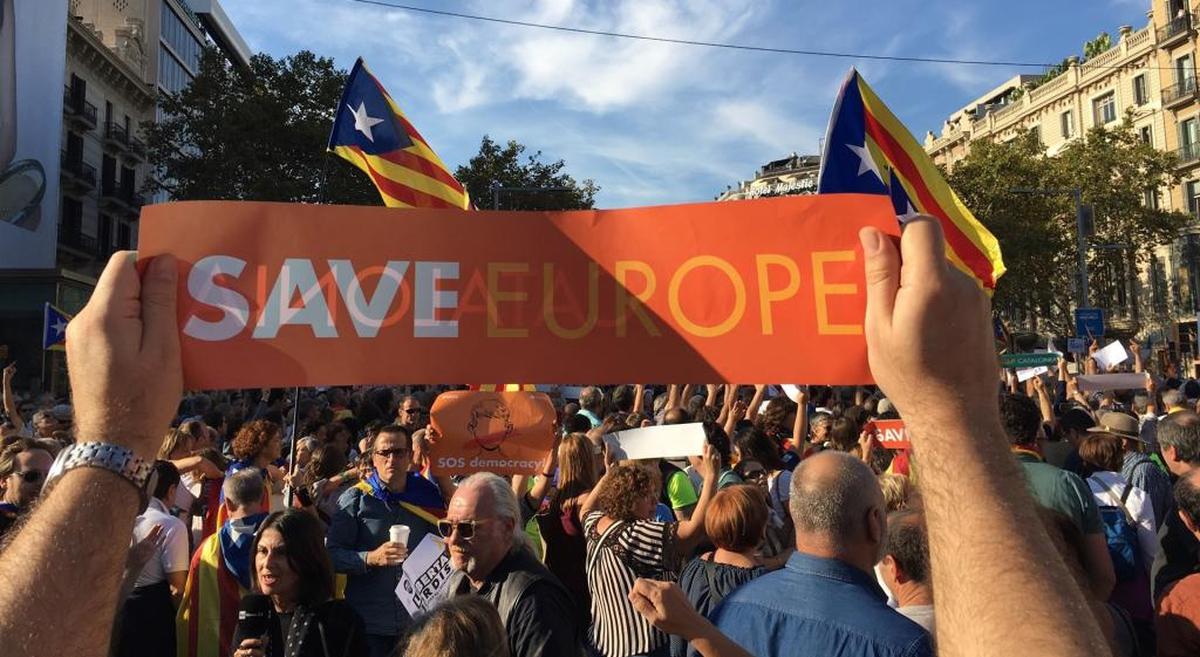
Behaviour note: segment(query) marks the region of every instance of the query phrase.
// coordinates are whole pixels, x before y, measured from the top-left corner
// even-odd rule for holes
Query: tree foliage
[[[1155,247],[1173,240],[1188,221],[1187,215],[1147,203],[1147,189],[1159,194],[1178,182],[1174,156],[1142,142],[1127,115],[1122,125],[1109,129],[1097,126],[1053,157],[1046,157],[1034,133],[1003,143],[983,141],[972,144],[972,152],[955,166],[948,180],[964,202],[998,237],[1008,270],[998,284],[994,300],[995,307],[1009,316],[1025,316],[1036,328],[1064,335],[1073,332],[1072,310],[1076,296],[1076,222],[1072,196],[1062,191],[1080,187],[1083,203],[1094,207],[1095,231],[1088,249],[1090,305],[1110,309],[1127,307],[1135,317],[1149,309],[1137,306],[1136,279],[1138,267],[1146,264]],[[1022,193],[1015,190],[1060,190],[1053,193]]]
[[[527,147],[512,139],[502,146],[484,134],[478,153],[468,163],[457,168],[455,176],[467,189],[474,204],[481,209],[490,209],[493,205],[493,188],[500,187],[499,210],[556,210],[589,209],[593,207],[595,194],[600,190],[591,178],[579,182],[565,172],[565,162],[560,159],[553,162],[543,162],[541,150],[522,158]],[[543,190],[563,188],[555,191],[518,191],[517,188]]]
[[[326,152],[326,145],[347,73],[335,67],[332,60],[304,51],[278,60],[262,53],[251,57],[249,73],[232,67],[217,51],[210,49],[204,53],[197,78],[178,95],[164,94],[160,101],[165,118],[160,123],[144,125],[150,161],[160,173],[145,186],[150,193],[163,189],[176,199],[217,199],[379,205],[381,199],[369,179],[355,168]]]

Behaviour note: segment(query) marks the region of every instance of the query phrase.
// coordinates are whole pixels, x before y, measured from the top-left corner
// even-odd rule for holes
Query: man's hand
[[[990,304],[976,283],[947,263],[941,227],[934,218],[923,216],[906,223],[899,249],[876,228],[865,228],[859,232],[864,251],[867,298],[865,330],[870,368],[878,385],[906,419],[911,416],[938,420],[949,414],[982,413],[999,420],[994,381],[997,368],[990,314]]]
[[[695,638],[696,633],[705,622],[703,618],[693,607],[681,589],[674,583],[638,578],[629,593],[629,598],[635,610],[652,625],[663,632],[680,636],[688,640]]]
[[[377,548],[367,553],[366,561],[369,566],[380,567],[401,565],[406,558],[408,553],[406,546],[398,543],[385,542]]]
[[[16,364],[14,361],[4,368],[2,381],[5,386],[10,385],[16,373]]]
[[[182,372],[176,312],[176,262],[172,256],[164,255],[151,260],[142,279],[136,272],[133,252],[119,252],[113,255],[102,274],[87,306],[68,324],[66,350],[79,439],[104,441],[129,447],[142,458],[153,459],[180,401],[182,390]]]

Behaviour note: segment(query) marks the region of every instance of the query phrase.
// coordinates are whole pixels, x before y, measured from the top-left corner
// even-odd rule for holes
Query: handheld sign
[[[1083,392],[1091,392],[1109,390],[1138,389],[1145,389],[1149,374],[1144,373],[1121,373],[1086,375],[1075,377],[1079,390]]]
[[[1042,366],[1026,368],[1019,369],[1016,371],[1018,382],[1024,382],[1030,379],[1047,373],[1050,371],[1048,367]]]
[[[410,616],[415,617],[425,612],[444,596],[452,570],[450,559],[444,548],[444,543],[432,534],[427,534],[402,564],[400,579],[395,590],[397,596],[408,612]]]
[[[881,447],[894,450],[909,450],[911,447],[903,420],[871,420],[864,427],[864,431],[871,432]]]
[[[539,472],[553,440],[555,409],[545,393],[452,391],[439,395],[432,406],[430,414],[432,426],[440,435],[430,450],[431,459],[439,474],[453,475],[487,471],[499,474],[534,474]]]
[[[1054,366],[1058,364],[1059,354],[1054,352],[1038,352],[1030,353],[1004,354],[1000,356],[1000,363],[1002,368],[1032,368]]]
[[[1076,354],[1085,354],[1087,351],[1087,344],[1085,339],[1081,338],[1068,338],[1067,345],[1068,352]]]
[[[680,458],[702,454],[706,438],[702,423],[687,423],[683,424],[657,426],[628,430],[605,435],[604,440],[617,459]]]
[[[1121,363],[1130,358],[1130,356],[1123,345],[1118,341],[1115,340],[1093,354],[1092,357],[1097,363],[1097,364],[1103,372],[1110,367]]]
[[[871,225],[894,237],[900,232],[888,196],[837,194],[616,210],[561,212],[499,212],[232,202],[185,202],[149,206],[142,211],[138,253],[141,260],[172,253],[178,264],[178,315],[185,386],[198,389],[373,384],[401,381],[417,384],[494,381],[621,383],[632,381],[804,381],[815,384],[845,385],[871,382],[863,331],[866,286],[859,229]]]

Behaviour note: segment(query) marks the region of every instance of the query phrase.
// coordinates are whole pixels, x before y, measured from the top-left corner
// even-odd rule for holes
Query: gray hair
[[[1182,406],[1185,402],[1185,397],[1183,392],[1177,389],[1171,389],[1162,393],[1162,398],[1164,406],[1169,407]]]
[[[487,489],[490,493],[493,504],[493,510],[496,516],[513,520],[513,545],[527,545],[526,537],[517,499],[509,481],[495,474],[488,472],[478,472],[471,475],[459,484],[457,490],[461,491],[470,488],[475,487]]]
[[[789,506],[796,529],[806,533],[823,534],[840,544],[854,538],[864,514],[871,502],[872,497],[869,493],[872,486],[880,499],[882,493],[876,476],[861,460],[843,452],[823,451],[801,462],[792,474]],[[838,462],[821,466],[832,459]]]
[[[222,489],[226,500],[241,509],[250,504],[261,501],[264,493],[264,481],[258,471],[252,468],[245,468],[225,478]]]
[[[583,389],[580,394],[579,402],[581,407],[590,411],[596,412],[602,409],[604,401],[604,395],[601,388],[590,386]]]

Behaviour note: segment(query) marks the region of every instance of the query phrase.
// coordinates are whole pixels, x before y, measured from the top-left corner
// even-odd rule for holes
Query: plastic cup
[[[410,528],[405,525],[398,524],[390,527],[389,534],[390,542],[407,546],[407,544],[410,532]]]

